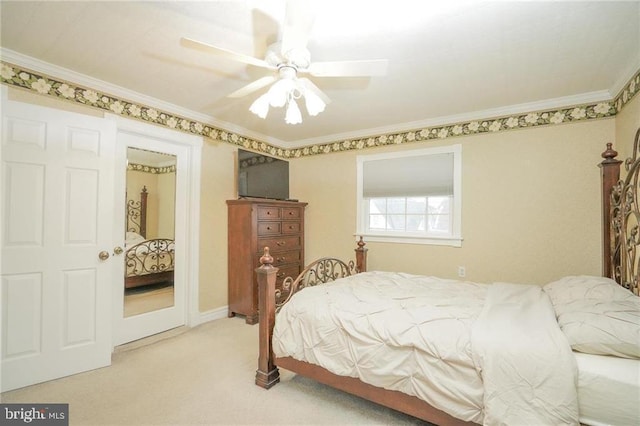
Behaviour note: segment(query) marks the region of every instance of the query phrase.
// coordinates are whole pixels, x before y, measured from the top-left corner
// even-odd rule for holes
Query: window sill
[[[436,237],[432,236],[426,237],[409,236],[401,235],[391,235],[359,233],[355,235],[362,236],[365,242],[383,242],[388,243],[411,244],[432,245],[436,245],[456,247],[462,247],[462,237]]]

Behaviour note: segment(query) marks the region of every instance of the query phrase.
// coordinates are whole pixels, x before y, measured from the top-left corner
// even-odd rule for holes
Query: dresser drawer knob
[[[267,230],[271,230],[272,228],[269,226],[266,227]]]
[[[283,256],[276,259],[278,260],[276,261],[280,262],[284,262],[286,259],[287,258]]]
[[[280,247],[285,245],[285,241],[280,241],[276,242],[276,245],[279,246],[280,246]]]

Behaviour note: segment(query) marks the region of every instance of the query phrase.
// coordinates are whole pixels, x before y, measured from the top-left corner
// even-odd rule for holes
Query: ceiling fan
[[[314,116],[323,111],[330,100],[308,77],[299,77],[306,74],[315,77],[354,77],[381,76],[386,74],[388,60],[384,59],[324,62],[312,62],[307,45],[313,22],[310,0],[287,0],[284,22],[281,29],[281,37],[279,41],[269,46],[264,60],[185,37],[181,39],[181,46],[195,49],[222,57],[269,70],[271,75],[260,78],[226,96],[233,98],[239,98],[250,94],[270,85],[269,90],[253,102],[249,110],[262,118],[266,118],[270,106],[275,107],[287,106],[285,121],[289,124],[297,124],[303,121],[296,99],[304,98],[308,114]]]

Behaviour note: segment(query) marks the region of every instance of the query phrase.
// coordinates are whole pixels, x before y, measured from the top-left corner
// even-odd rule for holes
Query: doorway
[[[121,195],[121,209],[115,213],[121,216],[125,251],[119,277],[113,287],[114,322],[113,345],[117,346],[185,325],[192,326],[199,322],[198,295],[199,203],[200,154],[202,138],[129,120],[110,116],[117,124],[117,160],[123,173],[117,173],[116,186]]]

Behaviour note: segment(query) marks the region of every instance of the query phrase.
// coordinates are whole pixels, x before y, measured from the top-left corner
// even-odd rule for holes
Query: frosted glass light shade
[[[324,111],[325,107],[324,101],[318,96],[314,93],[307,89],[304,93],[306,109],[310,116],[315,116]]]
[[[288,124],[297,124],[302,123],[302,119],[301,112],[295,100],[291,99],[288,104],[286,113],[285,118],[285,122]]]
[[[269,97],[269,104],[274,107],[284,107],[289,97],[290,92],[295,88],[295,84],[291,80],[287,79],[282,79],[274,83],[267,93]]]
[[[269,96],[267,92],[256,99],[252,104],[249,109],[253,113],[260,117],[260,118],[265,119],[268,113],[269,109]]]

